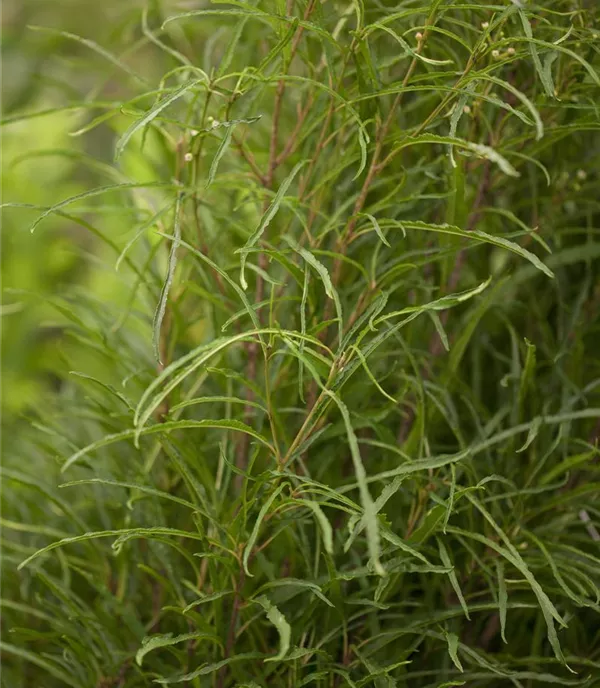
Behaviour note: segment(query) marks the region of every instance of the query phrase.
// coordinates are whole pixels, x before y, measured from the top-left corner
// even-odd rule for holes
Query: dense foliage
[[[600,258],[598,4],[593,0],[551,0],[539,6],[506,0],[487,5],[467,0],[297,0],[108,4],[103,12],[82,0],[47,9],[29,0],[6,11],[5,69],[18,69],[8,80],[4,109],[3,502],[2,685],[89,688],[179,683],[191,687],[527,687],[542,684],[600,686],[600,513],[597,442],[600,431]]]

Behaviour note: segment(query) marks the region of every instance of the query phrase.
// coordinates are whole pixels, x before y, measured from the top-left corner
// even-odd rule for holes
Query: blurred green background
[[[140,17],[143,3],[133,1],[94,3],[68,0],[58,5],[41,0],[10,1],[3,3],[3,106],[2,195],[4,204],[33,204],[43,208],[87,190],[123,180],[142,181],[153,178],[151,145],[142,156],[129,152],[121,159],[119,181],[112,163],[115,131],[122,131],[128,120],[119,116],[83,135],[76,135],[86,115],[85,103],[94,100],[116,100],[128,92],[128,75],[91,47],[48,28],[92,38],[98,46],[121,53],[124,45],[132,45],[132,55],[127,64],[154,79],[159,79],[164,65],[152,50],[133,49],[140,36]],[[122,287],[127,278],[113,269],[119,251],[77,223],[55,215],[44,221],[33,235],[27,230],[40,211],[10,206],[3,211],[2,238],[2,392],[2,411],[5,428],[13,427],[18,418],[60,383],[60,371],[65,369],[70,337],[64,327],[71,304],[91,297],[106,305],[114,304],[115,324],[128,296]],[[121,248],[132,227],[119,198],[110,199],[99,213],[93,197],[78,206],[78,214]],[[73,346],[68,354],[94,358],[94,352]],[[82,109],[65,109],[66,103],[82,103]],[[86,203],[90,206],[83,215],[79,211]],[[10,444],[10,433],[6,433],[5,446]],[[94,362],[86,361],[87,371]]]

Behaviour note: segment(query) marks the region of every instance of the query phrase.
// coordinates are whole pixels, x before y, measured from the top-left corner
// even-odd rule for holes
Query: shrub
[[[11,189],[6,216],[10,233],[30,228],[10,249],[42,262],[58,244],[72,254],[69,269],[42,285],[9,279],[5,311],[22,333],[52,341],[34,372],[26,366],[4,391],[8,401],[30,374],[36,386],[5,411],[4,506],[3,678],[7,686],[131,687],[178,683],[192,687],[477,686],[600,685],[597,441],[600,415],[598,181],[598,6],[590,1],[556,0],[545,7],[508,2],[491,5],[450,2],[231,2],[227,4],[129,7],[89,26],[82,37],[60,27],[24,34],[49,60],[42,82],[53,73],[65,89],[57,95],[50,82],[37,96],[4,112],[8,135],[24,142],[6,177],[29,170]],[[50,117],[75,136],[51,149],[27,140]],[[6,330],[10,373],[23,345]]]

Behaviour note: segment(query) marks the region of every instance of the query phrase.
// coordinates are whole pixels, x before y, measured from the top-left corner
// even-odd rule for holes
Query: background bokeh
[[[114,116],[108,124],[78,135],[82,122],[87,122],[85,103],[95,99],[116,100],[128,93],[128,84],[119,68],[107,69],[111,61],[65,33],[93,38],[94,44],[121,53],[124,47],[139,40],[139,18],[144,2],[112,2],[94,3],[68,0],[57,5],[40,0],[10,1],[3,3],[3,107],[2,192],[4,203],[45,207],[98,186],[119,182],[113,162],[115,132],[122,131],[128,121]],[[91,197],[87,217],[104,236],[104,240],[64,217],[50,216],[33,235],[27,230],[41,210],[12,207],[3,210],[2,241],[3,322],[2,345],[3,418],[6,427],[18,427],[18,417],[61,383],[56,373],[64,369],[65,349],[71,344],[62,310],[79,299],[90,298],[115,304],[115,322],[128,297],[123,288],[123,277],[114,271],[115,261],[131,228],[121,199],[111,199],[114,209],[105,206],[100,213]],[[147,159],[152,153],[151,144],[143,156],[127,151],[120,163],[122,175],[132,181],[148,179],[152,171]],[[157,81],[164,67],[154,50],[137,50],[128,65]],[[93,357],[93,353],[76,346],[79,356]],[[5,448],[10,445],[11,435],[5,434]],[[64,106],[81,103],[81,109]]]

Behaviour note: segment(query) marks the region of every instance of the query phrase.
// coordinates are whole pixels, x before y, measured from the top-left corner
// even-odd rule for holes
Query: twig
[[[297,145],[299,133],[314,101],[313,95],[311,93],[304,108],[300,108],[298,104],[297,113],[297,120],[294,129],[290,135],[284,148],[275,160],[275,168],[282,164],[292,153]]]
[[[235,642],[236,630],[241,604],[241,590],[245,581],[245,574],[243,566],[240,564],[239,574],[235,585],[234,598],[233,600],[228,633],[224,655],[225,659],[230,658]],[[219,671],[216,682],[216,688],[223,688],[224,683],[228,672],[228,666],[224,665]]]
[[[243,141],[233,134],[232,138],[235,146],[240,154],[247,163],[255,176],[262,185],[266,185],[266,181],[265,177],[260,170],[252,153],[248,150],[246,148]]]

